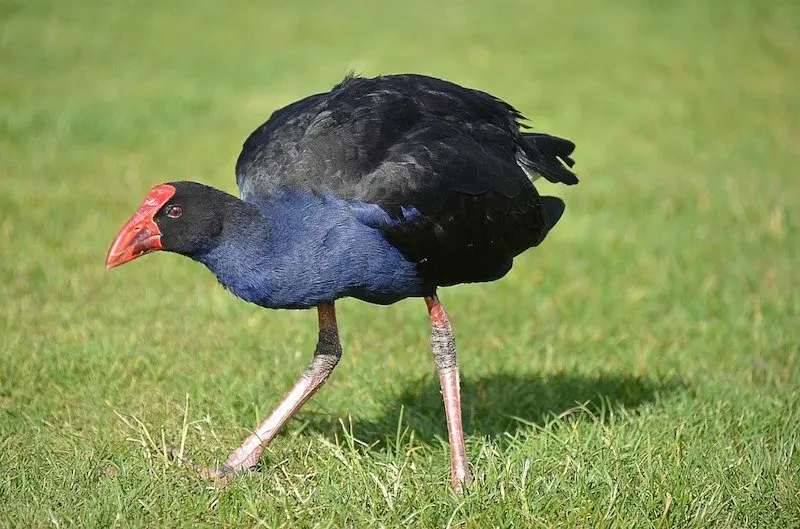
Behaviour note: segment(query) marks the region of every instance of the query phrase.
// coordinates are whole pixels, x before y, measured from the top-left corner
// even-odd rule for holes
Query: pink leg
[[[263,449],[302,406],[325,382],[337,364],[342,354],[338,333],[334,302],[318,305],[319,329],[319,338],[313,360],[305,372],[281,401],[276,408],[227,460],[222,469],[200,471],[206,477],[226,479],[237,471],[246,470],[256,466],[261,456]]]
[[[443,396],[448,434],[451,451],[451,483],[454,490],[461,493],[464,487],[470,485],[472,481],[465,450],[461,411],[459,374],[456,356],[455,343],[449,319],[446,312],[435,295],[425,298],[432,326],[431,342],[432,350],[436,364]]]

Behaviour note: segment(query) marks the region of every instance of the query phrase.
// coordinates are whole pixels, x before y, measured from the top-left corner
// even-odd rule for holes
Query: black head
[[[148,193],[138,210],[119,232],[108,253],[106,267],[109,268],[120,265],[152,251],[165,250],[192,257],[199,255],[216,247],[225,219],[227,210],[235,206],[238,199],[224,192],[199,183],[182,181],[162,184],[155,187]]]
[[[216,239],[222,231],[226,208],[229,204],[231,196],[217,189],[195,182],[174,182],[169,184],[177,191],[153,217],[162,235],[161,242],[164,250],[190,256],[207,251],[216,246]]]

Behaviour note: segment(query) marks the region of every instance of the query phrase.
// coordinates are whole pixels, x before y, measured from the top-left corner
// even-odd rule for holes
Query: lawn
[[[800,4],[787,0],[566,2],[518,0],[375,3],[362,0],[289,2],[0,0],[0,526],[459,527],[800,527]],[[543,245],[517,259],[513,271],[501,282],[444,289],[440,295],[454,322],[462,370],[466,444],[477,483],[462,497],[451,494],[444,414],[429,347],[427,314],[420,299],[381,308],[346,299],[338,304],[345,356],[329,382],[267,450],[259,471],[224,486],[209,484],[165,456],[165,447],[181,447],[187,456],[208,466],[224,459],[304,370],[316,341],[316,315],[310,311],[269,311],[241,302],[222,289],[204,268],[176,255],[152,255],[109,273],[102,268],[109,243],[149,188],[162,181],[192,178],[235,192],[233,166],[243,139],[277,107],[334,85],[350,69],[369,75],[409,71],[431,74],[494,93],[518,107],[536,128],[575,140],[581,185],[573,188],[539,186],[567,201],[567,214]]]

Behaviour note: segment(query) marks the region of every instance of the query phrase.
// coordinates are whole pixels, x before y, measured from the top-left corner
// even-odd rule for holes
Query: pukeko
[[[437,288],[463,283],[495,281],[508,273],[516,255],[540,244],[565,210],[560,198],[539,195],[532,182],[541,175],[551,182],[573,185],[579,181],[571,170],[573,142],[528,130],[519,111],[494,96],[431,77],[409,74],[368,78],[349,76],[330,91],[310,96],[276,111],[246,139],[235,169],[240,198],[199,183],[180,181],[156,185],[117,236],[107,255],[106,268],[112,268],[155,250],[173,251],[206,265],[234,295],[263,307],[281,309],[318,309],[319,339],[310,365],[268,418],[229,457],[222,468],[206,470],[203,475],[224,479],[257,465],[264,447],[327,379],[342,356],[334,305],[336,299],[349,296],[371,303],[388,305],[408,297],[423,297],[432,324],[431,347],[442,390],[451,450],[452,487],[459,491],[471,481],[463,439],[458,368],[453,333],[448,317],[437,296]]]

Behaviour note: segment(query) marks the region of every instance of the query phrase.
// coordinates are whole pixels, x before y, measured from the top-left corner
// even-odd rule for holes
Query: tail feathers
[[[575,144],[568,140],[541,133],[523,133],[522,137],[526,140],[523,145],[525,156],[520,159],[520,163],[525,168],[541,175],[553,183],[563,183],[569,185],[577,184],[579,180],[574,172],[569,169],[574,166],[574,161],[570,156],[575,148]]]
[[[565,210],[565,203],[560,198],[551,196],[541,196],[542,203],[546,211],[549,223],[547,227],[548,231],[553,228],[560,219]]]

